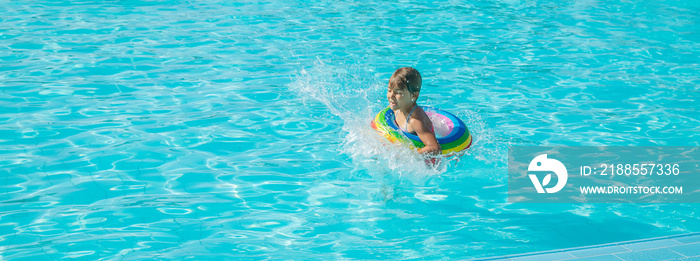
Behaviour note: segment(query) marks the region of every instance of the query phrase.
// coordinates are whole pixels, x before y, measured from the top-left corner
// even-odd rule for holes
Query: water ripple
[[[700,146],[700,107],[698,5],[690,0],[654,3],[578,1],[574,3],[511,1],[417,3],[280,1],[247,3],[212,0],[196,1],[67,1],[1,2],[0,66],[0,254],[7,259],[274,259],[452,259],[544,250],[699,231],[694,205],[535,205],[506,203],[506,161],[508,145],[633,145]],[[376,112],[386,106],[385,89],[390,74],[400,66],[416,66],[425,78],[419,104],[443,108],[463,118],[476,138],[472,148],[458,160],[436,169],[424,168],[421,160],[403,147],[386,144],[367,125]]]

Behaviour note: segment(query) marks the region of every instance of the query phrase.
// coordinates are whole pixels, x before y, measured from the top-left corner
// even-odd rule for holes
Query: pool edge
[[[690,233],[687,233],[675,235],[649,238],[594,245],[561,249],[532,252],[517,254],[478,258],[468,260],[478,261],[497,260],[503,260],[526,259],[529,257],[536,259],[541,256],[542,258],[538,260],[574,260],[582,258],[600,257],[622,253],[631,253],[640,252],[657,249],[665,249],[671,247],[696,244],[700,244],[700,232],[694,232]],[[599,249],[607,247],[614,247],[618,246],[624,248],[623,245],[638,245],[641,243],[647,243],[665,240],[673,240],[686,237],[693,237],[697,237],[697,241],[691,241],[687,243],[681,243],[677,245],[665,246],[651,246],[648,248],[642,248],[633,250],[629,249],[625,252],[620,252],[578,257],[570,254],[569,252],[587,250]],[[572,256],[569,258],[547,258],[543,255],[560,254],[568,254]],[[680,255],[678,258],[685,258],[696,257],[696,255],[690,256],[686,256],[681,253],[669,250]],[[635,260],[633,259],[625,259],[615,256],[621,260]]]

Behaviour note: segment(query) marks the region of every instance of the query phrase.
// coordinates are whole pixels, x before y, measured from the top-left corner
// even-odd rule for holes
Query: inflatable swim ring
[[[462,151],[470,147],[472,141],[472,137],[464,122],[452,114],[439,109],[428,107],[422,107],[428,116],[432,121],[437,140],[441,147],[443,155]],[[409,144],[415,149],[419,149],[425,146],[418,136],[400,130],[396,125],[394,111],[387,107],[377,114],[375,118],[371,123],[371,127],[379,132],[383,136],[393,143],[399,142]]]

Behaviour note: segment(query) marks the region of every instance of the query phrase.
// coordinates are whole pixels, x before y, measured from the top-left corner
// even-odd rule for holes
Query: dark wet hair
[[[418,94],[420,91],[422,83],[422,78],[420,74],[416,69],[409,67],[403,67],[396,70],[391,77],[389,81],[389,88],[396,89],[404,89],[408,90],[411,94]]]

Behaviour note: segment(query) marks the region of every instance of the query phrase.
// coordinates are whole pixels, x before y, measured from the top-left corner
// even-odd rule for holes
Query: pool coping
[[[676,235],[657,237],[626,241],[578,247],[533,252],[517,254],[497,256],[472,259],[467,260],[481,261],[502,260],[525,259],[529,257],[539,260],[574,260],[582,258],[590,259],[591,258],[607,256],[615,257],[621,260],[635,260],[633,259],[624,259],[613,254],[630,253],[634,253],[640,251],[644,251],[656,249],[662,249],[670,247],[674,247],[700,243],[700,232],[695,232],[691,233],[688,233]],[[675,245],[659,246],[652,246],[647,248],[633,249],[626,248],[624,245],[631,245],[650,242],[666,240],[673,240],[686,237],[693,237],[693,235],[697,237],[696,241],[690,241],[686,243],[679,242]],[[578,257],[569,252],[577,251],[599,249],[607,247],[620,247],[625,249],[628,251],[604,253],[597,255]],[[675,251],[669,250],[681,256],[677,258],[685,258],[696,257],[695,255],[691,256],[686,256]],[[554,254],[562,254],[557,257],[556,258]],[[550,255],[549,259],[543,255]],[[561,256],[568,254],[569,257]]]

